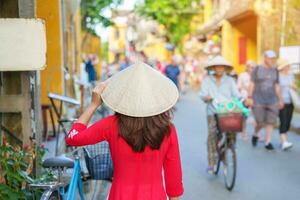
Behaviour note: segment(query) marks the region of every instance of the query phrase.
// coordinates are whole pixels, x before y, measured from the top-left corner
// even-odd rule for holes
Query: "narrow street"
[[[179,138],[183,169],[183,175],[185,190],[184,195],[182,199],[189,200],[249,200],[280,200],[284,199],[295,200],[300,199],[299,189],[300,187],[300,175],[299,171],[300,167],[300,136],[293,133],[289,134],[290,140],[295,144],[290,152],[282,152],[279,148],[279,139],[277,129],[274,135],[273,143],[276,148],[275,152],[268,152],[263,148],[263,143],[259,144],[256,149],[251,146],[250,140],[244,141],[239,136],[237,148],[238,166],[236,186],[232,192],[229,192],[225,189],[222,172],[218,177],[211,176],[206,173],[207,162],[206,155],[206,142],[207,128],[205,114],[205,105],[197,98],[196,93],[189,93],[182,97],[176,107],[177,109],[174,120],[176,125]],[[248,133],[252,133],[253,127],[248,127]]]
[[[173,123],[176,127],[182,164],[184,193],[179,200],[300,200],[300,0],[105,0],[0,0],[0,200],[33,199],[68,199],[107,200],[109,191],[112,199],[149,200],[167,196],[162,189],[161,161],[176,160],[174,166],[165,162],[170,172],[168,176],[174,178],[168,193],[182,195],[182,187],[175,186],[178,173],[178,146],[166,155],[167,146],[161,146],[155,154],[146,150],[138,154],[134,152],[145,149],[141,135],[156,148],[161,138],[152,136],[165,129],[165,125],[170,123],[167,110],[175,106]],[[238,134],[236,142],[237,166],[235,186],[231,192],[226,189],[222,164],[217,176],[208,174],[207,147],[208,130],[206,106],[198,95],[199,90],[204,94],[200,97],[206,101],[216,100],[216,112],[230,115],[234,112],[250,113],[238,99],[242,96],[246,105],[259,104],[255,117],[266,116],[258,124],[274,123],[278,117],[281,137],[276,127],[271,145],[269,131],[266,149],[264,141],[258,141],[257,147],[252,146],[251,141],[254,130],[254,120],[252,116],[247,122],[247,139]],[[232,125],[241,125],[242,118],[229,117],[223,121]],[[115,112],[120,113],[117,120],[113,117],[107,118],[87,130],[83,129]],[[96,144],[100,139],[107,139],[111,148],[106,143]],[[177,102],[178,88],[184,91]],[[110,191],[112,180],[116,182],[114,189]],[[287,151],[281,151],[280,138],[284,147]],[[266,134],[262,130],[260,139],[264,139]],[[276,101],[282,110],[277,113],[279,107],[274,106]],[[169,137],[168,144],[173,142],[175,138]],[[115,164],[115,177],[111,163]],[[226,175],[233,171],[224,169]],[[117,134],[121,135],[125,140],[120,140]],[[83,148],[70,147],[88,145]],[[221,158],[229,157],[224,153]],[[151,127],[155,131],[146,131]]]
[[[251,147],[250,134],[254,129],[248,123],[248,132],[249,138],[246,142],[238,136],[237,153],[238,167],[236,184],[233,191],[229,192],[225,189],[222,170],[217,177],[206,174],[207,161],[206,144],[207,129],[205,104],[198,98],[196,93],[190,92],[181,97],[176,107],[174,122],[176,126],[179,139],[183,172],[183,178],[185,190],[182,200],[282,200],[283,198],[289,200],[298,200],[300,197],[299,191],[300,185],[300,175],[299,171],[300,167],[300,136],[290,131],[289,137],[294,146],[289,152],[282,152],[279,148],[279,140],[277,129],[274,134],[273,144],[277,149],[273,152],[269,152],[264,149],[263,143],[261,143],[255,148]],[[110,182],[104,181],[90,181],[86,183],[85,191],[88,199],[96,199],[105,200],[110,187]],[[299,125],[299,115],[293,119],[293,123]],[[95,116],[93,120],[97,120],[99,116]],[[48,142],[49,147],[55,145]]]

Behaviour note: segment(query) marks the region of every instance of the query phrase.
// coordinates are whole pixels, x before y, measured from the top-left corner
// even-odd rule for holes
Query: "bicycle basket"
[[[243,114],[241,113],[223,113],[221,114],[217,114],[217,118],[218,126],[221,132],[241,132],[243,129],[243,120],[244,122]]]
[[[87,168],[91,177],[91,179],[98,180],[107,180],[112,178],[113,174],[113,165],[108,142],[104,141],[94,145],[89,145],[86,147],[84,152]]]

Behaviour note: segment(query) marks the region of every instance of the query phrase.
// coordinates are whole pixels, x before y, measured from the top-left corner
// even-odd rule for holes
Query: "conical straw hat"
[[[102,99],[106,105],[116,112],[129,116],[136,117],[146,117],[160,114],[172,108],[177,102],[179,95],[178,90],[174,83],[164,76],[159,72],[143,62],[139,62],[130,66],[124,70],[116,74],[108,80],[107,86],[102,94]]]
[[[205,66],[206,69],[209,69],[214,66],[225,66],[230,68],[231,69],[232,69],[232,65],[223,57],[218,55],[218,56],[215,57],[207,61],[206,65]]]
[[[289,61],[290,60],[284,59],[278,59],[277,64],[278,69],[279,71],[283,69],[291,64]]]

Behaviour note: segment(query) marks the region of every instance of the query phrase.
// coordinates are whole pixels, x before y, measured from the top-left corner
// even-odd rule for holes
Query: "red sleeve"
[[[70,130],[66,139],[66,143],[71,146],[83,146],[88,145],[95,144],[104,140],[109,141],[111,130],[112,132],[113,121],[115,118],[114,116],[110,116],[108,117],[98,121],[89,127],[81,123],[74,123]]]
[[[182,195],[184,190],[183,188],[182,177],[181,161],[180,158],[179,148],[176,130],[174,126],[172,126],[170,137],[170,144],[168,149],[166,155],[163,165],[164,169],[164,173],[166,189],[167,195],[170,197],[178,197]]]

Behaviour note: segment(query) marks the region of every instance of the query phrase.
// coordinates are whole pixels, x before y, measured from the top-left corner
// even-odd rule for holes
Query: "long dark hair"
[[[172,109],[167,111],[158,115],[147,117],[133,117],[127,116],[119,113],[115,113],[118,119],[118,124],[119,134],[131,147],[135,152],[143,152],[148,144],[150,148],[154,150],[159,149],[165,137],[166,136],[170,135],[171,129],[171,121],[173,113]]]

